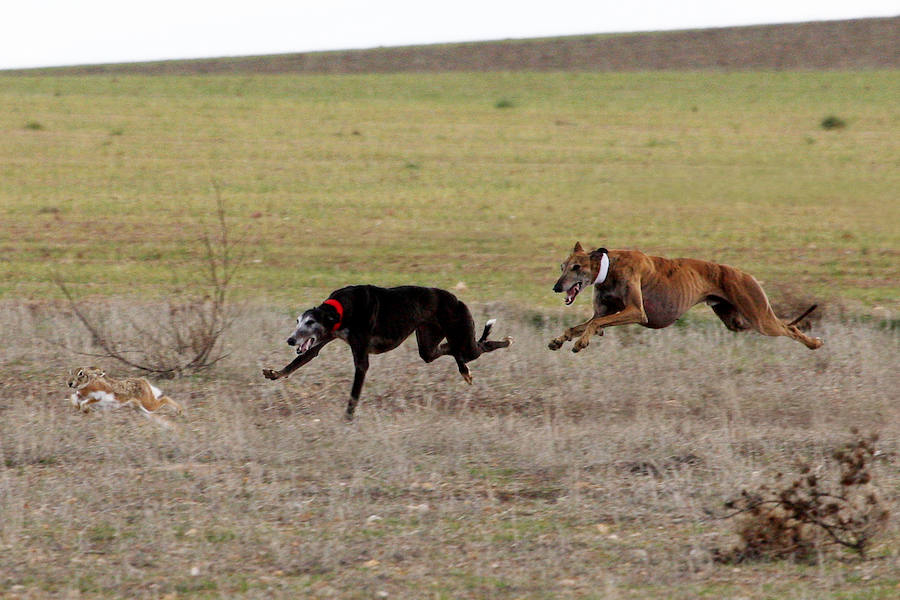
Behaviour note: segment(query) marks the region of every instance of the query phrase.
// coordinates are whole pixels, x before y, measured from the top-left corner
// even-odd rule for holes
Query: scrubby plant
[[[824,130],[841,129],[846,127],[846,122],[842,119],[834,115],[828,115],[821,120],[820,125]]]
[[[93,344],[100,351],[90,356],[112,359],[137,370],[168,376],[197,372],[211,367],[226,356],[221,347],[222,334],[233,324],[234,314],[229,300],[234,280],[244,260],[239,248],[242,240],[232,238],[226,218],[226,209],[217,184],[212,181],[216,197],[217,231],[204,233],[200,240],[203,248],[204,269],[198,275],[199,284],[185,295],[177,292],[161,314],[147,314],[143,320],[131,319],[124,327],[109,323],[105,317],[92,314],[77,303],[71,292],[60,277],[56,276],[56,283],[66,297],[73,312],[90,334]]]
[[[737,562],[756,559],[786,559],[809,560],[822,545],[835,544],[851,549],[863,557],[875,537],[885,529],[889,515],[873,483],[872,464],[880,454],[874,447],[878,437],[875,433],[865,438],[853,429],[855,441],[834,451],[830,461],[814,470],[809,465],[803,465],[798,476],[789,481],[779,472],[773,485],[764,485],[755,491],[742,490],[738,498],[726,502],[725,507],[734,510],[728,517],[738,517],[736,530],[741,544],[730,550],[716,552],[716,559],[722,562]]]

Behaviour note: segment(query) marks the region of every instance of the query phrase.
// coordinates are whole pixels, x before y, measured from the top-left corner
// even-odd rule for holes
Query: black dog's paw
[[[262,372],[265,378],[272,380],[276,380],[279,379],[279,375],[276,371],[269,369],[263,369]]]

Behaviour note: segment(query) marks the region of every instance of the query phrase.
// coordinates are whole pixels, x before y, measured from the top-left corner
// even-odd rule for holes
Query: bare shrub
[[[791,321],[801,315],[812,306],[817,306],[814,310],[802,319],[797,325],[802,331],[808,331],[814,325],[820,324],[824,316],[830,316],[834,309],[831,302],[824,301],[821,297],[815,296],[798,284],[784,283],[779,283],[768,286],[773,309],[779,318],[787,321]]]
[[[826,130],[841,129],[846,128],[846,121],[838,116],[832,115],[828,115],[821,120],[820,123],[821,128]]]
[[[216,232],[205,231],[201,238],[204,269],[200,284],[186,295],[176,294],[175,299],[156,306],[139,318],[129,318],[115,323],[105,312],[101,314],[78,303],[69,289],[58,275],[55,280],[78,319],[91,335],[92,343],[100,351],[89,356],[112,359],[130,367],[146,372],[172,376],[207,369],[226,356],[221,349],[221,336],[231,326],[234,317],[229,300],[232,284],[242,263],[242,255],[237,251],[240,240],[231,239],[225,205],[217,185],[213,182],[216,198]],[[140,342],[135,348],[135,340]]]
[[[716,558],[721,562],[736,562],[755,559],[786,559],[809,560],[822,544],[835,544],[852,549],[864,557],[874,538],[885,529],[890,514],[872,483],[872,462],[879,455],[874,446],[879,436],[861,437],[854,428],[855,442],[834,451],[832,457],[835,463],[824,465],[815,472],[808,466],[802,467],[798,476],[786,485],[780,472],[776,477],[777,483],[773,486],[764,485],[756,492],[742,491],[740,497],[725,504],[726,508],[738,510],[730,516],[739,516],[736,531],[742,543],[728,552],[718,552]],[[833,475],[834,481],[826,480],[827,475]]]

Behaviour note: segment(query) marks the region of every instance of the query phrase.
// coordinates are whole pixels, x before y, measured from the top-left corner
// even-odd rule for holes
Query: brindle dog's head
[[[331,340],[335,337],[334,326],[339,322],[340,316],[331,306],[324,305],[307,310],[297,318],[297,326],[295,330],[287,340],[287,344],[291,346],[297,346],[296,354],[303,354],[313,347]]]
[[[585,251],[580,242],[576,242],[573,251],[561,265],[562,274],[553,287],[553,291],[557,293],[565,292],[566,296],[565,301],[566,306],[572,304],[580,291],[594,283],[598,274],[598,259],[608,252],[604,247],[589,253]]]

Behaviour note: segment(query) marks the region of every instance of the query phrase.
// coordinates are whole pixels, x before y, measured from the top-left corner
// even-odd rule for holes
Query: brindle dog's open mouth
[[[568,289],[566,293],[565,304],[568,305],[572,304],[578,294],[581,290],[584,285],[580,282],[576,282]]]
[[[296,351],[297,355],[307,352],[314,344],[316,340],[315,335],[306,339],[303,343],[298,345]]]

